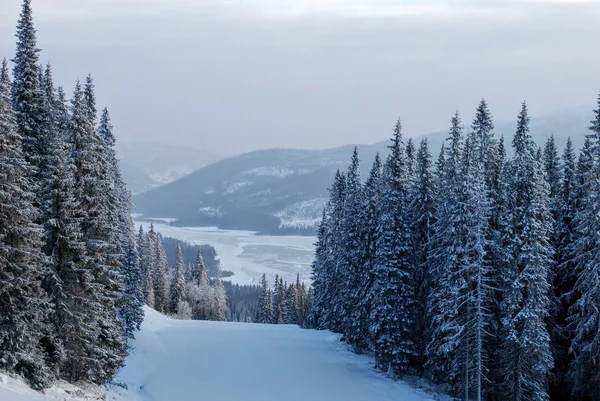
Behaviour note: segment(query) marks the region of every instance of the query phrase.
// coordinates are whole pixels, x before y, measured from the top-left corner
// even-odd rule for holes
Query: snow
[[[199,207],[199,212],[207,216],[211,216],[212,217],[216,216],[220,216],[222,215],[222,211],[221,213],[220,208],[206,207],[201,207],[200,209]]]
[[[225,190],[224,194],[229,195],[234,193],[245,187],[247,187],[253,185],[253,182],[238,182],[231,185]]]
[[[280,227],[307,228],[315,227],[320,223],[322,216],[322,212],[328,200],[327,198],[316,198],[313,199],[302,201],[290,205],[283,210],[275,214],[275,217],[280,218]]]
[[[285,178],[286,176],[293,175],[294,171],[284,167],[272,166],[264,166],[266,167],[261,167],[248,170],[242,173],[242,175],[267,176],[281,178]]]
[[[432,397],[401,382],[396,382],[373,370],[369,358],[353,354],[340,342],[338,336],[326,331],[304,330],[292,325],[272,325],[195,321],[179,321],[164,317],[150,308],[146,308],[146,319],[133,345],[135,349],[123,370],[118,375],[115,381],[126,383],[134,400],[144,401],[195,401],[199,399],[226,401],[306,401],[331,401],[335,400],[354,401],[416,401],[433,400]]]
[[[274,325],[197,321],[179,321],[164,316],[145,306],[145,320],[132,345],[132,350],[123,369],[118,373],[113,382],[125,385],[128,390],[114,385],[104,387],[107,398],[103,398],[102,390],[92,385],[78,387],[62,382],[41,394],[30,389],[21,381],[0,373],[0,401],[101,401],[195,401],[199,399],[226,401],[306,401],[366,401],[428,401],[436,398],[403,382],[392,380],[385,375],[374,370],[369,356],[352,354],[348,346],[339,341],[339,336],[327,331],[305,330],[293,325]]]
[[[212,227],[178,227],[157,223],[153,225],[155,230],[165,236],[175,238],[193,244],[199,245],[208,244],[214,247],[222,264],[224,270],[232,271],[235,275],[225,279],[237,284],[259,284],[263,273],[266,273],[270,281],[278,273],[285,281],[292,282],[296,280],[296,274],[300,273],[300,279],[306,283],[310,283],[311,264],[314,258],[314,244],[317,238],[306,236],[276,236],[258,235],[251,231],[222,230]],[[136,228],[141,224],[146,232],[149,227],[149,222],[136,221]]]
[[[102,401],[106,400],[105,393],[110,392],[110,401],[142,401],[133,397],[128,391],[116,386],[108,386],[104,389],[89,383],[82,383],[75,385],[62,381],[47,389],[43,393],[32,390],[24,381],[19,378],[0,373],[0,400],[5,401]]]

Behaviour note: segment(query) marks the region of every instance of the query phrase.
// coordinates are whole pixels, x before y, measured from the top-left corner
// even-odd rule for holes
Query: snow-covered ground
[[[336,401],[414,401],[433,400],[430,396],[401,382],[395,382],[373,370],[367,357],[352,354],[339,340],[337,335],[324,331],[304,330],[295,326],[171,320],[148,308],[142,330],[134,344],[135,352],[127,359],[127,365],[115,379],[128,385],[133,400],[150,401],[195,401],[199,400],[224,401]]]
[[[0,401],[105,401],[107,391],[110,395],[110,401],[139,401],[129,392],[122,388],[111,385],[103,389],[88,383],[76,385],[70,384],[66,382],[60,382],[56,384],[42,393],[35,391],[28,387],[23,380],[0,373]]]
[[[226,279],[238,284],[259,284],[262,274],[266,273],[270,280],[278,273],[284,280],[290,282],[295,281],[298,272],[302,281],[308,282],[310,278],[310,266],[314,257],[314,249],[315,237],[299,236],[272,236],[260,235],[247,231],[221,230],[216,228],[196,227],[178,227],[160,223],[154,223],[155,230],[165,236],[172,237],[193,244],[209,244],[215,248],[222,263],[223,269],[234,272],[234,276]],[[150,223],[136,221],[136,227],[143,226],[146,232]]]
[[[393,381],[384,375],[375,371],[369,358],[351,353],[347,346],[339,341],[339,336],[326,331],[304,330],[292,325],[271,325],[198,321],[179,321],[168,318],[147,307],[145,307],[146,318],[132,345],[134,349],[114,381],[126,386],[127,390],[113,385],[105,387],[106,399],[98,387],[92,386],[79,388],[63,382],[42,394],[29,389],[22,381],[0,374],[0,400],[5,401],[155,401],[195,401],[199,400],[222,401],[399,401],[427,401],[435,398],[402,382]]]

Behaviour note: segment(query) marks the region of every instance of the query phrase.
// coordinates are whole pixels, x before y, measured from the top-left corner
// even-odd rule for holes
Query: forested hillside
[[[466,400],[600,400],[600,338],[600,256],[598,200],[600,196],[600,98],[579,156],[570,139],[560,152],[552,136],[540,147],[532,140],[527,106],[523,102],[514,134],[506,139],[513,152],[508,158],[504,137],[495,135],[492,117],[485,101],[481,101],[471,125],[465,129],[457,112],[453,119],[443,147],[434,161],[426,138],[415,149],[404,141],[399,120],[384,163],[377,156],[364,184],[360,178],[359,155],[355,149],[348,172],[337,171],[319,230],[314,269],[314,297],[310,319],[313,326],[341,333],[357,352],[373,352],[377,367],[400,377],[411,374],[425,375],[438,384],[447,384],[456,397]]]

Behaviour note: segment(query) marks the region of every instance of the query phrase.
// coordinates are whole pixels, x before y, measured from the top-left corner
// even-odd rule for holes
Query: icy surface
[[[338,336],[326,331],[303,330],[295,326],[171,320],[146,307],[146,319],[134,343],[135,351],[127,360],[127,366],[118,374],[116,381],[126,383],[133,399],[144,401],[195,401],[199,400],[224,401],[336,401],[416,401],[433,400],[430,396],[401,382],[395,382],[373,370],[367,357],[352,354],[339,340]]]
[[[216,228],[196,227],[177,227],[159,223],[154,224],[155,230],[165,236],[172,237],[193,244],[209,244],[215,248],[224,270],[232,271],[235,275],[225,279],[240,284],[256,284],[260,282],[262,274],[266,273],[271,282],[277,273],[286,281],[291,282],[296,280],[296,274],[299,273],[301,280],[308,283],[310,279],[311,264],[314,258],[314,249],[315,237],[299,236],[270,236],[260,235],[247,231],[221,230]],[[143,226],[146,232],[149,227],[149,223],[136,221],[136,227]]]

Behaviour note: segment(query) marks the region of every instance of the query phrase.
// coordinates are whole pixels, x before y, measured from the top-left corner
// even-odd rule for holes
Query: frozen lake
[[[177,227],[166,224],[154,222],[155,230],[164,236],[173,238],[193,244],[209,244],[215,248],[224,270],[232,271],[235,275],[225,279],[238,284],[259,284],[263,273],[266,273],[270,283],[277,273],[283,277],[284,281],[291,282],[296,280],[296,274],[300,273],[301,280],[308,283],[310,279],[310,270],[314,255],[314,249],[315,237],[297,236],[277,236],[257,235],[253,232],[229,230],[223,230],[207,227]],[[144,231],[148,232],[149,222],[136,221],[136,227],[143,226]]]

